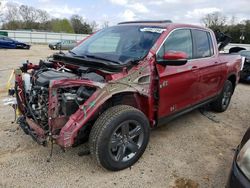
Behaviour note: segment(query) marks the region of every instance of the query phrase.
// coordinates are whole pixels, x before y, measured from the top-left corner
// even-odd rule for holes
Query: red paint
[[[44,134],[45,134],[43,129],[31,119],[26,117],[26,121],[30,127],[30,128],[36,132],[36,134],[42,138],[46,137],[45,136]]]
[[[107,100],[111,99],[115,94],[129,93],[133,93],[138,108],[145,113],[149,120],[152,127],[156,126],[157,120],[199,103],[207,99],[218,95],[222,89],[224,82],[232,75],[236,76],[236,83],[238,83],[240,66],[241,62],[239,56],[229,55],[220,55],[216,46],[214,56],[201,59],[189,60],[185,65],[179,66],[167,66],[161,65],[156,62],[156,53],[167,36],[174,30],[179,28],[202,29],[210,32],[214,45],[216,45],[215,37],[212,31],[201,27],[182,24],[151,24],[154,25],[165,27],[166,31],[162,33],[149,53],[140,63],[129,70],[125,69],[122,72],[113,74],[101,72],[105,76],[107,83],[100,83],[82,79],[76,80],[69,79],[53,81],[50,85],[49,92],[49,103],[48,114],[50,118],[49,125],[54,130],[61,129],[60,134],[53,135],[59,145],[65,148],[72,146],[80,128],[84,126],[94,115],[98,113]],[[58,109],[57,88],[80,86],[82,85],[89,86],[97,89],[94,93],[76,112],[67,119],[64,117],[58,117]],[[149,83],[133,86],[127,81],[128,86],[121,90],[106,89],[114,84],[118,84],[124,79],[130,80],[131,75],[138,73],[138,78],[149,76]],[[180,52],[173,52],[165,54],[164,59],[174,60],[187,58],[187,54]],[[16,80],[20,89],[21,103],[25,105],[23,91],[22,79],[16,75]],[[22,105],[18,107],[23,111]],[[59,66],[57,61],[54,66]],[[36,68],[34,65],[28,68]],[[33,126],[35,123],[28,123]],[[42,133],[37,128],[38,133]]]
[[[22,75],[20,75],[16,70],[15,74],[16,86],[17,92],[17,96],[20,101],[18,101],[18,107],[22,114],[26,113],[25,112],[25,104],[24,89]]]

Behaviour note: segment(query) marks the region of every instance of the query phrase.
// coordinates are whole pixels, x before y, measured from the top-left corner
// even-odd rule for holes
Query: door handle
[[[194,70],[198,69],[198,66],[192,66],[192,68],[190,69]]]

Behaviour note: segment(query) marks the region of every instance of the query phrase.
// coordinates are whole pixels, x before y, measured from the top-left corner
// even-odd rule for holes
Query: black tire
[[[147,146],[149,139],[150,131],[150,127],[149,122],[147,118],[142,112],[135,108],[130,106],[124,105],[118,105],[108,109],[103,113],[99,117],[92,128],[89,139],[89,143],[90,151],[92,155],[96,160],[98,164],[109,170],[114,171],[122,170],[131,166],[139,159],[144,152]]]
[[[227,80],[224,85],[223,89],[221,93],[215,101],[211,103],[212,109],[217,112],[222,112],[226,111],[230,103],[232,94],[233,94],[233,85],[231,81]]]

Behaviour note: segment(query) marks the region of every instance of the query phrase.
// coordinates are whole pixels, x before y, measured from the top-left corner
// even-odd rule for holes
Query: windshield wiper
[[[87,58],[85,55],[78,55],[74,52],[71,50],[67,51],[72,54],[73,54],[73,57],[82,58],[84,59]]]
[[[101,60],[112,62],[120,64],[120,62],[119,61],[115,61],[110,59],[97,56],[93,55],[78,55],[74,52],[71,50],[67,51],[72,54],[73,54],[74,57],[82,58],[86,59],[84,58],[91,58]]]
[[[87,58],[81,57],[77,57],[73,55],[71,57],[71,55],[53,54],[53,60],[57,61],[61,61],[65,63],[66,64],[71,64],[79,66],[84,66],[99,70],[100,69],[101,69],[112,72],[118,72],[122,71],[124,67],[127,67],[127,65],[122,64],[112,63],[112,61],[103,61],[96,59],[95,61],[94,57],[91,61],[91,58],[85,57]],[[92,62],[94,61],[95,63]]]
[[[118,60],[119,61],[109,59],[104,57],[101,57],[93,55],[85,55],[85,57],[96,59],[101,60],[112,62],[118,64],[122,64],[122,62]]]
[[[138,64],[138,63],[142,58],[143,57],[135,58],[131,58],[129,59],[124,63],[118,60],[112,60],[108,58],[96,56],[94,55],[88,55],[90,54],[86,55],[85,54],[81,55],[78,55],[74,52],[71,50],[67,51],[72,54],[73,54],[73,57],[82,58],[84,59],[89,58],[100,60],[106,61],[118,64],[128,64],[126,63]]]
[[[78,55],[76,53],[71,50],[68,51],[68,52],[74,55]]]

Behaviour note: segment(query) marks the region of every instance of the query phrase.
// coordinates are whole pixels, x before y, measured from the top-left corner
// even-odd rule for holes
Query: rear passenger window
[[[166,52],[169,51],[181,51],[187,53],[189,59],[191,59],[193,57],[193,53],[191,32],[189,29],[179,29],[170,34],[162,46],[157,55],[157,59],[161,59]]]
[[[210,34],[208,32],[199,30],[193,30],[192,32],[195,44],[195,55],[194,53],[195,58],[200,58],[209,57],[214,53],[211,51],[212,43]],[[208,37],[209,35],[210,37]]]
[[[213,56],[214,54],[214,47],[212,41],[211,34],[209,33],[207,33],[209,41],[210,49],[210,55]]]

